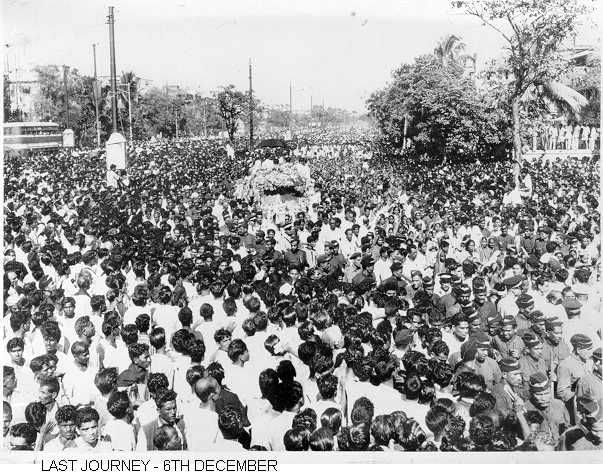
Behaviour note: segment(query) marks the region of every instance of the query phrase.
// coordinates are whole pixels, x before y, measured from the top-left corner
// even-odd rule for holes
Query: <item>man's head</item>
[[[206,404],[217,399],[219,395],[220,389],[217,381],[212,377],[204,377],[206,378],[201,378],[195,383],[194,388],[195,393],[199,399],[202,403]]]
[[[75,322],[74,328],[78,337],[84,342],[89,344],[92,342],[92,338],[96,335],[96,330],[93,323],[88,316],[80,316]]]
[[[592,353],[593,343],[592,339],[588,336],[584,334],[574,334],[570,339],[570,343],[572,347],[574,352],[583,362],[587,362],[590,357]]]
[[[71,405],[65,405],[57,410],[55,417],[59,431],[59,436],[65,441],[76,439],[76,429],[77,411],[75,407]]]
[[[165,424],[155,430],[153,437],[153,444],[156,449],[160,451],[181,451],[183,448],[183,444],[177,430],[173,426]]]
[[[478,331],[471,339],[474,343],[476,351],[475,359],[482,364],[484,362],[490,350],[491,346],[489,337],[484,332]]]
[[[37,431],[35,427],[28,423],[17,423],[10,428],[9,447],[12,451],[22,450],[29,451],[33,451],[37,436]]]
[[[509,294],[515,296],[516,298],[521,295],[522,291],[521,286],[522,280],[521,276],[512,276],[512,277],[505,279],[503,282]]]
[[[136,343],[128,346],[128,352],[131,362],[135,365],[139,367],[144,369],[148,369],[151,363],[149,348],[147,344],[142,344]]]
[[[55,321],[46,321],[42,326],[40,330],[44,341],[46,352],[52,354],[56,354],[61,338],[61,331],[57,322]]]
[[[515,336],[517,324],[515,318],[511,316],[505,316],[502,321],[500,331],[500,336],[503,340],[507,342],[511,340]]]
[[[114,367],[109,367],[100,370],[95,377],[94,381],[95,385],[99,391],[103,396],[110,394],[117,389],[118,368]]]
[[[594,423],[597,421],[597,417],[600,412],[599,402],[589,396],[581,396],[576,398],[576,409],[582,423],[586,428],[591,429]]]
[[[499,366],[503,376],[503,379],[512,387],[519,387],[521,384],[523,379],[521,370],[520,369],[519,361],[515,359],[509,358],[511,359],[502,359],[499,364]]]
[[[440,286],[443,292],[446,293],[450,290],[451,286],[451,278],[452,278],[450,273],[440,273],[439,278],[440,282]]]
[[[227,352],[231,342],[231,331],[222,328],[217,330],[214,334],[214,339],[217,344],[221,350]]]
[[[228,348],[228,355],[232,362],[236,364],[243,364],[249,360],[249,352],[246,345],[244,341],[240,339],[234,339],[230,344]]]
[[[44,404],[50,406],[55,402],[59,392],[60,387],[58,379],[55,377],[49,377],[43,376],[39,378],[39,401]]]
[[[366,256],[361,259],[361,265],[364,271],[369,272],[373,272],[375,263],[375,260],[370,256]]]
[[[603,348],[599,347],[592,353],[593,367],[593,372],[601,376],[602,370],[602,349]]]
[[[113,392],[110,396],[107,402],[107,408],[109,413],[117,420],[124,420],[128,423],[130,423],[134,416],[132,404],[126,392],[122,391],[123,392]]]
[[[167,389],[160,389],[157,393],[155,400],[156,405],[159,417],[168,424],[173,425],[177,419],[177,394],[173,390]]]
[[[3,437],[5,437],[9,434],[10,427],[12,420],[12,409],[10,405],[7,401],[3,400]]]
[[[87,368],[90,360],[89,345],[83,342],[77,341],[72,344],[71,348],[71,352],[73,356],[75,363],[80,366]]]
[[[224,409],[219,415],[218,422],[218,426],[225,440],[237,440],[243,430],[243,419],[240,410],[232,405]]]
[[[527,294],[522,294],[516,298],[516,304],[519,309],[520,314],[526,318],[534,309],[535,304],[533,297]]]
[[[547,376],[541,372],[536,372],[529,377],[529,384],[530,398],[537,407],[545,410],[550,404],[552,396],[550,389],[550,382]]]
[[[466,316],[462,313],[457,313],[452,319],[453,332],[459,339],[463,340],[467,337],[469,328],[469,324]]]
[[[100,433],[98,424],[100,418],[98,412],[94,408],[88,407],[82,407],[77,410],[76,423],[78,434],[86,444],[95,447],[98,442]]]
[[[10,396],[13,392],[17,386],[17,380],[14,368],[10,366],[3,366],[3,392],[6,397]]]
[[[526,351],[529,356],[534,360],[538,360],[542,359],[543,349],[544,349],[543,344],[537,336],[531,333],[525,333],[523,336],[523,340],[526,347]]]
[[[75,315],[75,302],[74,298],[70,297],[65,297],[63,301],[63,313],[66,319],[67,318],[73,318]]]

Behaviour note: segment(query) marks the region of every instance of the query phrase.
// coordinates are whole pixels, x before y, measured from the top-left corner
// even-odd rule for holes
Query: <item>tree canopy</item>
[[[419,155],[425,154],[433,158],[466,158],[492,155],[509,141],[509,125],[494,97],[488,97],[477,89],[473,80],[465,75],[457,65],[445,65],[433,55],[426,55],[417,58],[413,64],[404,64],[394,72],[392,81],[387,87],[374,93],[369,99],[367,105],[371,115],[375,118],[386,141],[395,147],[403,147],[405,138],[410,139],[412,152]]]
[[[563,91],[559,87],[551,89],[551,83],[559,78],[568,62],[561,52],[569,39],[574,39],[581,20],[590,9],[583,0],[540,0],[536,1],[516,0],[454,0],[452,5],[477,18],[485,25],[497,32],[505,40],[506,66],[511,74],[511,80],[509,85],[513,124],[513,145],[516,160],[521,161],[522,150],[521,129],[521,103],[532,88],[540,88],[540,91]],[[572,105],[572,96],[556,96],[567,104]],[[580,108],[584,103],[580,99],[576,104]]]
[[[236,89],[234,85],[231,84],[222,88],[214,94],[217,102],[219,112],[227,132],[231,141],[233,141],[238,127],[238,121],[244,116],[245,110],[248,106],[248,96],[244,93]]]

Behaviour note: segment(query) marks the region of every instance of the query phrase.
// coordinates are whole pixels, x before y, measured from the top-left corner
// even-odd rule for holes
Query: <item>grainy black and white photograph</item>
[[[298,452],[430,453],[433,463],[443,454],[496,453],[522,453],[594,451],[603,449],[600,142],[601,53],[598,2],[590,0],[335,0],[327,1],[60,0],[2,0],[3,64],[3,306],[1,355],[3,362],[3,459],[23,455],[112,453],[114,458],[131,458],[131,452],[213,453]]]

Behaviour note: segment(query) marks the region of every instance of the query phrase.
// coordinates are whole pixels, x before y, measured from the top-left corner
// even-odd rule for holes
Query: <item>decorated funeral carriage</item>
[[[290,152],[293,147],[288,142],[278,139],[272,139],[261,142],[257,148],[262,159],[258,159],[250,169],[249,175],[239,180],[236,187],[236,195],[241,198],[253,198],[255,204],[260,206],[265,217],[277,223],[284,223],[288,216],[291,220],[298,212],[307,212],[313,203],[321,200],[314,188],[314,182],[310,175],[310,170],[308,165],[291,157]]]

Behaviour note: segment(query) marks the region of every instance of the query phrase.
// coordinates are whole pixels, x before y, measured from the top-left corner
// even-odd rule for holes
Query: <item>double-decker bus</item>
[[[3,137],[4,151],[19,150],[32,150],[55,149],[62,147],[63,139],[58,124],[51,122],[10,122],[8,123],[3,123]]]

